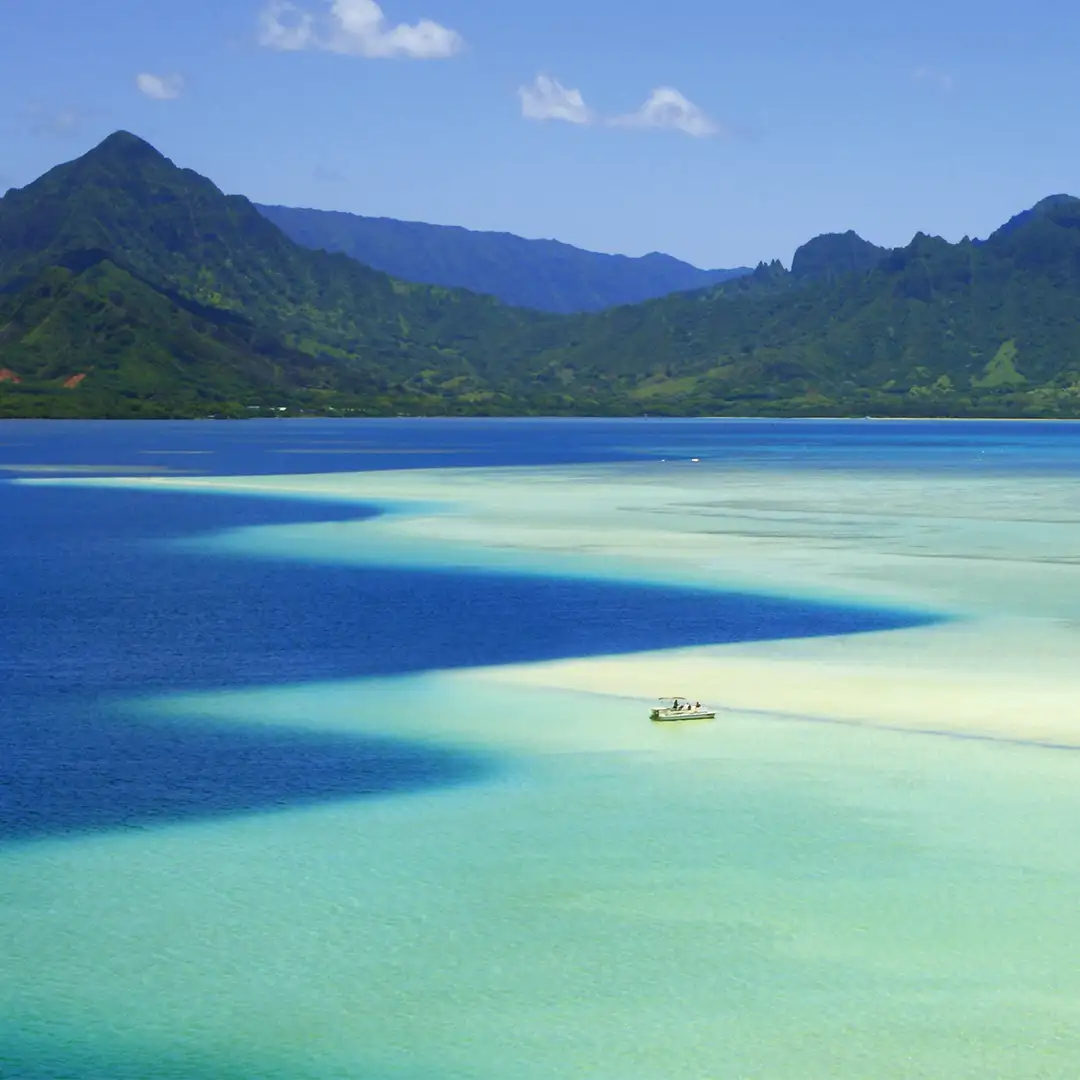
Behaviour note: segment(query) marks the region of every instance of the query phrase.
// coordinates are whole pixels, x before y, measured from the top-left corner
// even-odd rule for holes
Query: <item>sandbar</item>
[[[1060,475],[934,474],[726,469],[721,465],[672,462],[530,468],[423,470],[258,477],[112,477],[35,481],[332,500],[385,507],[390,512],[375,520],[244,529],[205,541],[218,548],[336,563],[454,567],[656,582],[900,607],[941,615],[945,622],[904,630],[816,639],[764,642],[503,667],[473,674],[504,683],[636,699],[642,708],[660,693],[680,692],[735,712],[1080,747],[1080,506],[1076,482]]]

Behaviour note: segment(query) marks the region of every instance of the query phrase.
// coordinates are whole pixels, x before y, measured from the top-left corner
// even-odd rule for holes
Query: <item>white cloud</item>
[[[581,92],[577,89],[568,89],[556,80],[546,75],[538,75],[532,84],[520,87],[518,91],[523,117],[537,121],[560,120],[580,125],[593,123],[594,115],[584,102]]]
[[[184,88],[184,79],[178,75],[160,76],[145,72],[137,75],[135,81],[137,87],[142,94],[154,100],[171,100],[180,97]]]
[[[258,41],[263,46],[281,51],[295,51],[313,47],[315,43],[314,19],[312,15],[297,8],[295,4],[282,0],[273,0],[259,15]]]
[[[461,51],[465,43],[458,32],[427,19],[412,23],[388,24],[385,14],[376,0],[329,0],[325,14],[315,14],[287,0],[272,0],[260,14],[258,40],[261,45],[281,51],[296,51],[314,49],[371,58],[407,57],[417,59],[435,59],[449,57]]]
[[[646,102],[636,112],[611,119],[610,123],[617,126],[640,128],[656,128],[677,130],[695,137],[705,137],[720,134],[721,128],[699,107],[690,101],[676,89],[669,87],[661,87],[652,91]]]
[[[943,93],[950,93],[954,88],[954,80],[951,75],[925,67],[921,67],[912,72],[912,78],[917,82],[931,85]]]

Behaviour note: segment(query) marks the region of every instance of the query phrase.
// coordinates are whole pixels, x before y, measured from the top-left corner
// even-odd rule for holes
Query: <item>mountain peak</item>
[[[792,262],[791,274],[798,279],[828,278],[850,273],[865,273],[874,267],[887,253],[887,249],[879,247],[861,238],[853,229],[843,233],[830,233],[819,235],[800,247],[795,253]]]
[[[117,130],[108,136],[85,156],[90,157],[105,157],[122,158],[128,160],[146,160],[161,161],[166,160],[160,152],[147,141],[125,130]]]
[[[116,131],[80,158],[58,166],[0,202],[0,282],[10,275],[32,275],[49,266],[81,265],[91,252],[94,259],[103,255],[149,282],[198,277],[197,267],[218,260],[221,245],[261,250],[268,260],[288,261],[290,243],[245,201],[224,196],[209,180],[177,166],[146,141],[126,131]]]
[[[1029,223],[1041,219],[1048,219],[1058,224],[1074,227],[1080,218],[1080,199],[1064,193],[1047,196],[1030,208],[1015,215],[993,233],[989,239],[1001,239],[1007,237]]]
[[[1031,209],[1031,213],[1036,214],[1045,214],[1050,212],[1063,206],[1070,206],[1080,201],[1077,197],[1065,193],[1061,193],[1048,196],[1039,201]]]

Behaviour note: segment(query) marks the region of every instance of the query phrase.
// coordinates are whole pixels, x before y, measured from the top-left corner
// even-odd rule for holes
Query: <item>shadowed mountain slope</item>
[[[466,289],[495,297],[510,305],[558,313],[585,312],[639,302],[676,292],[706,288],[749,272],[745,267],[729,270],[702,270],[667,255],[654,252],[639,258],[586,251],[554,240],[531,240],[510,234],[362,216],[339,212],[259,205],[258,209],[294,241],[307,247],[341,253],[404,280]]]

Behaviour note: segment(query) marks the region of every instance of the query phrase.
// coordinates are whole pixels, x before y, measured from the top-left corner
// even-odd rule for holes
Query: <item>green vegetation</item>
[[[964,241],[955,245],[919,234],[908,247],[887,253],[867,272],[838,273],[819,263],[815,276],[799,278],[775,264],[706,294],[676,296],[575,321],[562,329],[570,343],[539,351],[537,363],[575,371],[575,385],[608,385],[654,412],[676,414],[835,415],[1077,416],[1080,390],[1080,200],[1055,196],[1015,219],[983,243]]]
[[[403,284],[347,258],[298,248],[241,197],[225,197],[210,181],[174,165],[138,138],[119,132],[83,158],[54,169],[33,184],[0,200],[0,365],[15,376],[0,384],[0,415],[196,415],[242,412],[248,405],[364,409],[374,412],[447,410],[440,382],[454,380],[458,391],[489,389],[492,366],[536,316],[469,293]],[[78,387],[61,393],[66,379],[86,375]]]
[[[1028,380],[1018,372],[1015,365],[1018,351],[1015,341],[1011,339],[1002,344],[995,355],[987,364],[982,379],[972,379],[972,386],[981,389],[990,389],[998,387],[1022,385]]]
[[[876,267],[889,251],[864,240],[851,230],[843,234],[824,234],[813,239],[798,249],[793,259],[791,273],[795,279],[811,279],[832,278],[854,273],[867,273]]]
[[[749,272],[746,268],[705,271],[658,252],[639,258],[588,252],[554,240],[531,240],[505,233],[474,231],[456,227],[360,216],[341,212],[259,205],[257,209],[295,242],[309,248],[342,253],[379,270],[408,281],[456,287],[495,297],[510,305],[557,313],[596,311],[621,304],[636,303],[675,292],[706,288]]]
[[[775,262],[713,288],[585,315],[557,316],[507,307],[492,298],[454,289],[403,283],[341,255],[306,249],[292,242],[242,197],[225,197],[210,181],[174,165],[136,137],[118,132],[93,151],[0,200],[0,416],[245,416],[261,413],[496,415],[526,414],[1080,416],[1080,200],[1056,195],[1013,219],[985,242],[949,243],[919,234],[906,248],[884,252],[851,233],[814,240],[797,254],[791,273]]]

